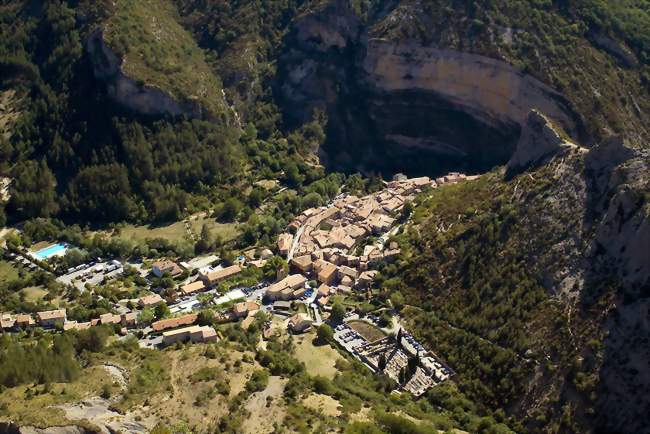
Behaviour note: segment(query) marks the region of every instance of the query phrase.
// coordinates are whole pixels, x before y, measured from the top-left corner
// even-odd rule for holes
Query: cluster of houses
[[[286,301],[301,298],[304,294],[305,276],[320,283],[318,302],[326,306],[330,295],[337,292],[349,293],[354,289],[368,288],[374,281],[377,272],[372,269],[379,261],[391,262],[401,253],[398,245],[393,242],[387,243],[388,235],[395,230],[396,216],[408,201],[412,201],[418,193],[441,184],[458,182],[466,178],[463,174],[453,173],[434,181],[427,177],[408,179],[398,174],[393,181],[387,183],[385,189],[361,198],[345,194],[339,196],[330,205],[306,210],[289,225],[290,231],[280,235],[278,239],[278,252],[289,260],[291,270],[296,273],[281,280],[270,287],[266,294],[269,299]],[[381,238],[373,244],[363,246],[361,241],[372,235]]]
[[[291,275],[278,275],[278,281],[266,288],[265,299],[274,303],[274,310],[291,311],[291,300],[309,300],[315,312],[316,320],[321,321],[316,306],[328,311],[331,295],[339,293],[348,294],[355,290],[363,290],[371,287],[377,273],[373,268],[380,262],[392,262],[400,253],[399,245],[388,241],[390,235],[396,232],[397,217],[407,203],[424,190],[448,183],[456,183],[466,178],[462,173],[453,173],[435,180],[425,177],[409,179],[399,174],[380,191],[363,197],[345,194],[339,195],[330,205],[306,210],[292,221],[287,232],[280,235],[277,246],[279,253],[289,260]],[[65,309],[39,312],[34,316],[27,314],[1,314],[0,329],[10,331],[38,325],[45,328],[60,326],[65,330],[81,330],[103,324],[120,325],[124,334],[129,328],[146,326],[138,323],[138,311],[116,314],[108,313],[87,322],[67,321]],[[151,324],[152,333],[162,333],[165,346],[180,341],[206,342],[218,339],[214,328],[196,325],[198,315],[190,314],[175,318],[158,321]],[[223,268],[199,268],[198,278],[177,288],[180,296],[190,296],[210,289],[242,272],[244,259],[240,263]],[[248,330],[261,306],[252,300],[234,304],[231,311],[219,316],[223,320],[242,320],[241,327]],[[158,277],[180,277],[190,269],[189,264],[160,259],[152,264],[152,274]],[[297,313],[289,319],[288,328],[295,333],[305,332],[314,324],[308,313]],[[160,295],[155,293],[138,298],[137,303],[140,308],[152,308],[165,301]],[[258,257],[249,257],[249,265],[262,267],[273,254],[269,249],[263,249]],[[372,243],[366,244],[369,236],[374,236]]]
[[[137,326],[137,313],[133,312],[125,313],[120,315],[109,313],[101,315],[100,317],[87,322],[80,323],[75,321],[68,321],[65,308],[53,310],[38,312],[34,315],[28,314],[18,314],[14,316],[6,313],[0,316],[0,327],[4,331],[14,331],[37,326],[48,329],[51,328],[60,327],[64,330],[82,330],[102,324],[120,324],[124,328]]]
[[[20,314],[14,315],[7,313],[0,314],[0,328],[4,331],[23,329],[36,326],[37,325],[44,328],[52,328],[58,325],[63,326],[66,320],[66,313],[65,309],[60,309],[58,310],[54,310],[38,312],[34,315],[28,314]]]
[[[149,324],[139,324],[139,311],[130,311],[120,314],[107,313],[86,322],[68,321],[65,308],[48,311],[38,312],[34,315],[28,314],[18,314],[14,315],[7,313],[0,314],[0,330],[8,332],[22,330],[32,327],[54,328],[58,327],[65,331],[72,330],[85,330],[95,326],[108,324],[121,326],[121,333],[126,334],[129,328],[144,327]],[[192,314],[180,317],[158,321],[151,324],[151,333],[163,333],[163,345],[168,345],[179,341],[202,342],[214,341],[217,337],[216,331],[212,327],[195,325],[197,315]],[[195,281],[180,287],[181,294],[191,294],[205,290],[241,272],[242,268],[238,264],[221,269],[199,273],[199,278]],[[243,328],[247,328],[253,322],[254,314],[261,308],[258,304],[250,302],[237,303],[224,319],[235,319],[244,318]],[[169,275],[175,277],[185,272],[186,268],[170,260],[156,261],[152,267],[152,273],[159,277]],[[165,301],[158,293],[143,296],[136,300],[138,305],[141,309],[154,308]]]
[[[278,236],[277,249],[280,254],[288,259],[291,273],[267,288],[265,298],[274,303],[274,311],[289,310],[292,300],[303,300],[315,290],[314,304],[325,310],[329,309],[330,297],[336,293],[349,294],[354,290],[364,290],[371,286],[377,274],[373,267],[380,262],[393,262],[401,252],[396,242],[388,242],[389,235],[396,231],[396,217],[402,210],[404,205],[426,189],[449,183],[457,183],[467,177],[461,173],[451,173],[434,181],[427,177],[409,179],[402,175],[397,175],[383,190],[360,198],[352,195],[342,194],[329,205],[306,210],[289,224],[289,231]],[[312,322],[307,314],[299,313],[289,319],[289,331],[298,332],[308,330]],[[379,238],[377,242],[364,246],[362,242],[372,235]],[[315,280],[319,286],[314,290],[307,285],[308,280]]]
[[[37,326],[47,329],[58,327],[65,331],[72,330],[85,330],[98,325],[119,325],[122,329],[122,334],[126,334],[127,329],[140,326],[137,312],[129,312],[120,314],[106,313],[97,318],[87,322],[68,321],[65,308],[48,311],[38,312],[33,316],[29,314],[19,314],[15,316],[4,314],[0,314],[0,328],[4,331],[15,331]],[[216,330],[209,326],[199,326],[195,324],[198,318],[197,314],[190,314],[184,316],[156,321],[151,324],[151,333],[162,333],[162,345],[170,345],[177,342],[188,341],[195,343],[200,342],[211,342],[217,340]]]

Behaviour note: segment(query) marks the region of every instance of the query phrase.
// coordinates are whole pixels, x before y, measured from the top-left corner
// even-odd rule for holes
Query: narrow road
[[[299,228],[294,237],[292,245],[287,257],[287,261],[291,261],[293,257],[296,248],[297,248],[301,236],[304,231],[304,226],[300,228]]]
[[[314,325],[316,326],[320,326],[322,323],[322,319],[320,315],[320,313],[317,307],[313,305],[310,307],[313,309],[315,320]]]

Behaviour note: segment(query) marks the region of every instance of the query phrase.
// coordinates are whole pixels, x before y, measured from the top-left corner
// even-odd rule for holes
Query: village
[[[9,333],[36,327],[51,331],[85,330],[98,325],[111,325],[121,337],[137,335],[141,347],[161,348],[183,342],[198,343],[213,342],[221,338],[215,324],[205,324],[200,317],[202,311],[209,310],[217,324],[237,323],[245,332],[255,321],[262,325],[262,338],[267,339],[279,333],[301,334],[325,324],[333,327],[335,343],[374,372],[383,372],[398,384],[400,389],[417,397],[454,374],[435,354],[418,343],[401,325],[399,315],[394,310],[384,309],[381,313],[390,317],[390,321],[382,323],[377,316],[380,312],[364,315],[348,305],[342,318],[333,315],[333,299],[345,299],[356,294],[371,294],[379,265],[394,262],[402,252],[398,244],[392,239],[403,223],[404,207],[419,194],[447,183],[452,184],[467,178],[464,174],[453,173],[435,180],[424,177],[411,179],[399,174],[381,190],[363,197],[342,193],[326,206],[307,209],[295,218],[278,238],[274,251],[267,247],[245,251],[231,264],[225,264],[215,255],[194,258],[188,261],[158,260],[147,266],[136,263],[129,264],[116,260],[101,260],[75,267],[56,279],[84,291],[97,284],[119,277],[128,265],[150,284],[154,278],[172,278],[177,282],[173,298],[153,286],[147,295],[115,303],[111,312],[85,322],[69,321],[65,309],[38,312],[34,315],[23,313],[0,313],[0,329]],[[36,267],[56,255],[64,255],[69,246],[59,242],[37,251],[23,254],[9,253],[9,259]],[[261,269],[280,256],[289,267],[278,267],[271,281],[261,280],[253,285],[241,285],[239,278],[250,270]],[[157,320],[142,312],[159,310],[168,312]]]

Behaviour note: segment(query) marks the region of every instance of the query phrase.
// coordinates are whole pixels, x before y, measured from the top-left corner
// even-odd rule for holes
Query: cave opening
[[[492,118],[486,113],[472,113],[434,94],[420,91],[405,91],[382,95],[360,95],[340,101],[336,108],[328,110],[327,140],[321,151],[321,159],[329,170],[350,173],[356,172],[381,174],[386,180],[400,172],[410,177],[419,176],[437,177],[452,172],[475,174],[487,172],[496,166],[505,164],[514,152],[521,130],[520,124]]]

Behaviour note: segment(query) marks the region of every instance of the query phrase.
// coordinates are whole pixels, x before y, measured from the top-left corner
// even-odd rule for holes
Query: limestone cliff
[[[524,170],[542,163],[548,159],[572,148],[577,148],[577,145],[567,141],[563,136],[562,132],[555,127],[545,115],[536,110],[532,110],[529,114],[527,119],[523,127],[517,147],[514,153],[508,162],[507,167],[507,175],[511,176]]]
[[[121,69],[121,60],[106,44],[101,30],[97,30],[90,35],[86,42],[86,51],[91,62],[95,78],[103,84],[106,94],[110,100],[123,109],[137,115],[153,117],[170,116],[174,117],[183,116],[190,118],[200,118],[204,116],[201,106],[194,102],[179,102],[161,90],[138,83],[124,74]]]
[[[650,164],[650,151],[631,149],[619,138],[614,138],[592,149],[586,157],[585,165],[589,175],[592,212],[600,216],[596,230],[593,248],[607,256],[621,279],[637,294],[650,287],[650,206],[647,195],[650,190],[649,168]]]
[[[451,169],[482,171],[509,161],[529,112],[537,108],[575,139],[582,139],[582,120],[563,96],[535,78],[522,73],[504,61],[454,50],[431,47],[412,40],[389,41],[369,37],[368,30],[344,2],[334,2],[296,20],[285,42],[285,51],[279,62],[279,95],[288,122],[296,124],[309,120],[314,108],[328,113],[328,140],[322,156],[326,162],[338,167],[393,172],[397,170],[433,174]]]
[[[481,122],[495,127],[513,124],[523,125],[532,107],[539,110],[563,128],[572,137],[578,137],[578,120],[565,99],[557,92],[533,77],[525,74],[505,62],[482,56],[454,50],[425,47],[415,42],[392,43],[379,40],[370,40],[363,63],[364,83],[378,92],[424,91],[433,93],[474,117]]]

